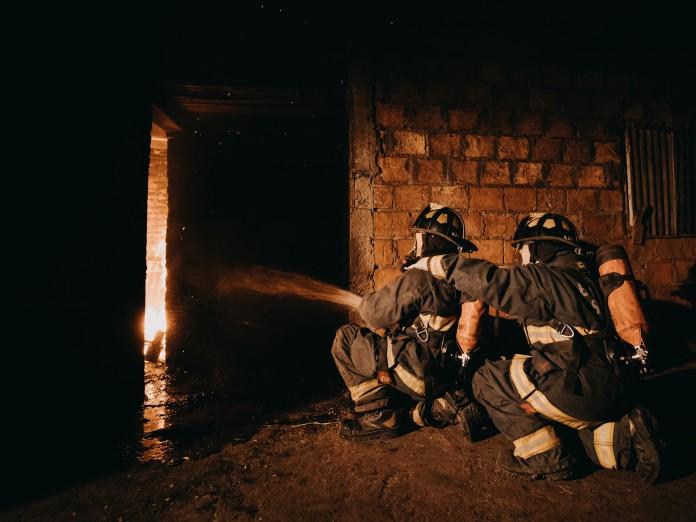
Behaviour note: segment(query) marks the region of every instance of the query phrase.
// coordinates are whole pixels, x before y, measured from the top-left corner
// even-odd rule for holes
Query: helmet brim
[[[473,252],[478,251],[478,248],[471,242],[465,239],[453,238],[439,232],[431,230],[418,227],[412,227],[410,231],[417,232],[421,232],[426,234],[430,234],[444,239],[458,247],[462,249],[462,251],[469,253]]]
[[[552,236],[534,236],[511,241],[511,245],[515,246],[530,242],[539,241],[546,241],[559,242],[574,248],[579,248],[580,245],[571,241],[556,237]]]

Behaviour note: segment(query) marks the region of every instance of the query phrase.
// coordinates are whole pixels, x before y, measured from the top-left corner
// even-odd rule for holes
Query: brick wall
[[[433,201],[453,207],[463,215],[468,236],[479,246],[477,255],[496,263],[512,263],[513,248],[508,244],[518,221],[524,214],[534,211],[554,211],[570,216],[584,239],[598,244],[623,243],[629,248],[637,275],[646,280],[654,296],[666,299],[696,258],[696,239],[655,239],[633,249],[626,215],[623,189],[624,169],[622,130],[627,121],[679,127],[689,125],[690,110],[677,99],[667,97],[649,80],[599,71],[576,71],[550,67],[450,64],[446,67],[419,70],[418,66],[395,68],[356,66],[353,70],[349,100],[351,121],[351,286],[358,293],[380,286],[398,276],[398,261],[411,247],[410,225],[423,205]]]

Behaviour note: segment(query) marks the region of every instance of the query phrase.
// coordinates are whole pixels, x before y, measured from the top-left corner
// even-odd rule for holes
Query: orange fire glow
[[[146,278],[145,307],[143,330],[144,340],[144,354],[149,361],[159,360],[163,362],[166,357],[166,337],[167,321],[165,303],[167,270],[166,265],[166,245],[168,210],[168,165],[167,158],[168,140],[164,131],[153,122],[151,138],[148,184],[147,217]]]
[[[148,259],[148,263],[146,281],[146,301],[144,323],[144,336],[146,343],[144,349],[144,354],[146,353],[150,343],[159,331],[166,332],[167,327],[165,302],[166,288],[166,245],[165,241],[160,241],[155,248],[156,257]],[[162,350],[159,355],[159,360],[163,362],[166,358],[166,340],[163,340],[162,346]]]

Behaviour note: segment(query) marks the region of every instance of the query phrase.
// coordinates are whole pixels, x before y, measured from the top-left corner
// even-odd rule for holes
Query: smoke
[[[236,271],[218,280],[218,290],[223,293],[231,293],[239,291],[252,291],[258,293],[276,296],[281,295],[287,295],[309,300],[328,302],[347,308],[357,308],[361,301],[361,297],[334,285],[316,280],[306,275],[263,267],[252,267]]]

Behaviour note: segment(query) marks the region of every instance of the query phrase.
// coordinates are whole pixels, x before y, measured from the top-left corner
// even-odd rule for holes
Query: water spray
[[[362,299],[360,296],[334,285],[314,279],[306,275],[264,267],[257,266],[234,272],[220,279],[218,283],[218,291],[228,293],[245,290],[274,296],[283,295],[293,296],[308,300],[327,302],[351,309],[357,309]]]

